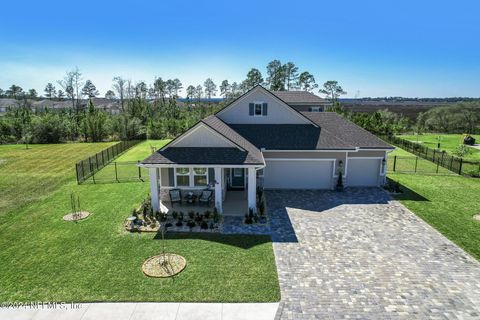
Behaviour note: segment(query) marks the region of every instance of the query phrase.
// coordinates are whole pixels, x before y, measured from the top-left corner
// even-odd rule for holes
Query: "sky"
[[[241,82],[250,68],[258,68],[265,77],[265,68],[268,62],[276,58],[284,63],[292,60],[302,71],[309,71],[320,84],[328,80],[337,80],[348,93],[346,97],[376,97],[393,96],[416,97],[450,97],[457,96],[480,97],[480,1],[409,0],[277,1],[232,1],[89,1],[2,1],[0,24],[0,88],[6,89],[13,83],[25,89],[34,88],[42,94],[46,83],[61,80],[66,72],[78,66],[84,78],[92,80],[102,94],[111,89],[113,76],[121,76],[131,80],[152,83],[155,77],[180,78],[184,87],[201,84],[210,76],[218,85],[224,79]]]

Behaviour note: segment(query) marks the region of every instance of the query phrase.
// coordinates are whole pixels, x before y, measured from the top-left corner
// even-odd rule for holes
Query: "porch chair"
[[[207,190],[203,190],[199,197],[199,203],[202,204],[202,203],[207,205],[208,207],[210,204],[210,202],[212,198],[213,192],[212,190],[206,189]]]
[[[172,205],[172,207],[174,203],[178,203],[180,204],[182,203],[181,190],[179,189],[172,189],[170,190],[169,191],[170,201]]]

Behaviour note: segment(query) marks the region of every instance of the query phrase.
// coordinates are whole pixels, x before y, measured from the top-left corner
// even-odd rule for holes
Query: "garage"
[[[331,189],[333,185],[332,180],[334,161],[325,159],[311,160],[280,160],[266,159],[266,166],[264,172],[264,187],[268,189]]]
[[[348,158],[347,179],[347,186],[378,186],[379,178],[380,171],[381,159],[376,159],[368,158],[370,159],[360,158]]]

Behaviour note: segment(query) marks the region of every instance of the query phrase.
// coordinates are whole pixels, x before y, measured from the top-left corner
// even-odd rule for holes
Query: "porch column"
[[[256,205],[256,171],[254,167],[249,167],[248,170],[248,186],[247,190],[248,194],[248,207],[249,209],[253,209],[253,210],[255,214],[257,210]]]
[[[223,213],[223,205],[222,188],[223,190],[222,168],[218,167],[215,167],[214,170],[215,181],[216,183],[214,189],[215,187],[215,208],[216,206],[218,212],[221,214]]]
[[[157,168],[149,168],[150,180],[150,184],[151,204],[154,212],[156,212],[160,211],[159,194],[159,169]]]

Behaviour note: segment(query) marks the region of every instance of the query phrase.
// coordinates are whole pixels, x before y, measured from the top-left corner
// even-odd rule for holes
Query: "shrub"
[[[193,220],[189,220],[186,225],[187,225],[192,231],[193,227],[195,227],[196,224],[195,223]]]
[[[189,210],[188,215],[190,219],[194,219],[195,214],[194,211],[190,211]]]
[[[165,225],[165,229],[170,228],[168,227],[172,227],[172,223],[166,223]]]
[[[173,219],[177,220],[178,216],[178,212],[177,211],[173,211],[172,214]]]
[[[183,226],[183,224],[181,220],[179,219],[176,224],[177,227],[179,227]]]
[[[200,228],[205,230],[208,229],[208,223],[206,221],[202,221],[200,227]]]
[[[201,214],[197,212],[195,217],[195,221],[197,222],[201,222],[203,220],[203,216],[201,215],[199,215]]]
[[[216,208],[214,208],[213,213],[213,221],[216,223],[218,223],[220,219],[220,216]]]
[[[204,213],[204,215],[205,219],[209,219],[210,218],[210,214],[211,214],[209,210],[206,210]]]

